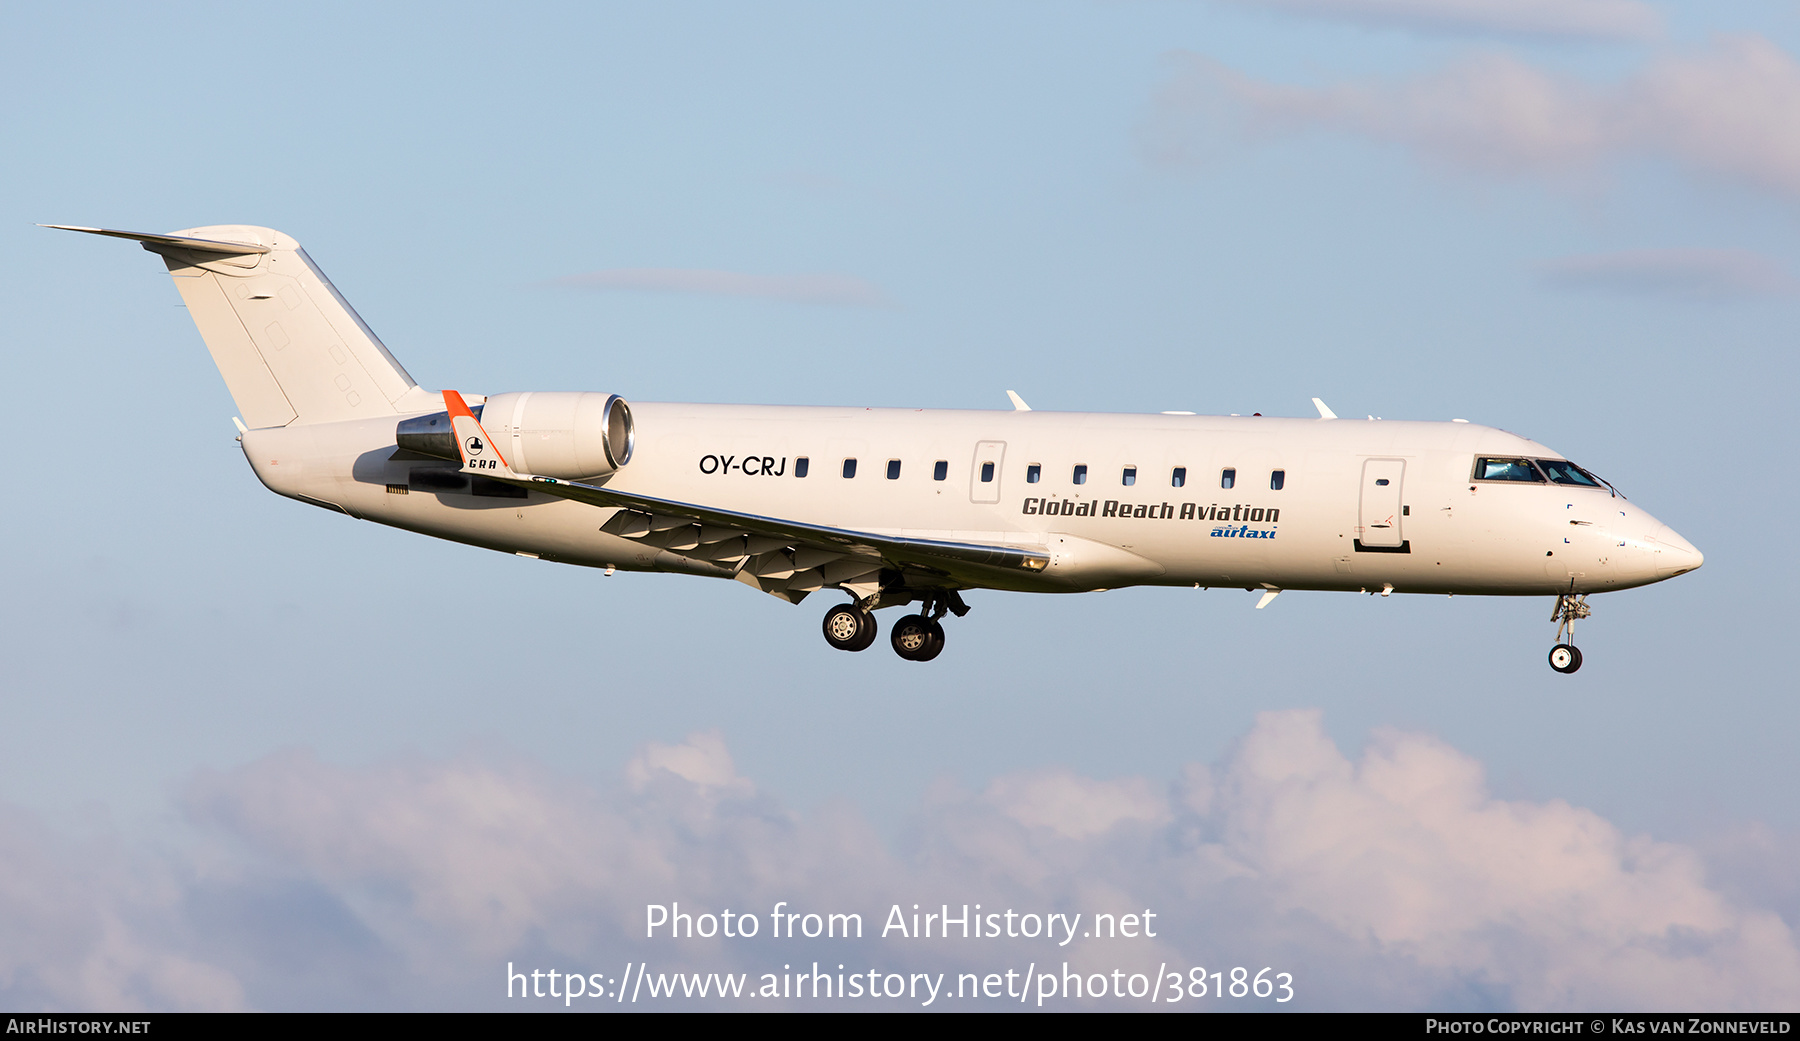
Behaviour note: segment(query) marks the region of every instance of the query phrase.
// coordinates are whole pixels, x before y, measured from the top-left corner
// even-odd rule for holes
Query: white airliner
[[[1569,674],[1581,666],[1572,626],[1588,615],[1587,594],[1645,585],[1698,569],[1703,556],[1679,535],[1558,452],[1506,431],[1469,423],[1339,419],[1315,397],[1319,418],[1031,412],[1014,393],[1012,411],[628,403],[609,393],[515,392],[483,396],[424,390],[413,380],[290,236],[266,228],[224,224],[161,235],[51,225],[137,241],[163,258],[241,414],[239,441],[257,477],[276,493],[359,518],[495,550],[582,566],[731,578],[792,602],[829,587],[851,597],[825,614],[824,637],[836,649],[865,650],[876,637],[876,608],[920,604],[890,627],[891,645],[905,660],[930,661],[944,648],[943,615],[967,613],[961,591],[982,588],[1065,593],[1150,584],[1261,589],[1260,609],[1285,589],[1555,597],[1553,668]]]

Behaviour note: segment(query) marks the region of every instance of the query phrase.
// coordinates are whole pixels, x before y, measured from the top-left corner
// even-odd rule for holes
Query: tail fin
[[[294,240],[279,231],[251,226],[210,226],[161,235],[54,225],[62,229],[132,239],[163,258],[244,420],[253,428],[379,417],[436,407],[360,318]]]

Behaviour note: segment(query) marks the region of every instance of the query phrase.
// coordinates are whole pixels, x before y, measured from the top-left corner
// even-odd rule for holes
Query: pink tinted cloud
[[[1464,32],[1600,39],[1637,40],[1659,35],[1663,20],[1653,8],[1636,0],[1230,0],[1238,4],[1331,19],[1436,32]]]
[[[630,291],[769,299],[803,303],[871,307],[889,306],[890,301],[878,287],[861,278],[835,274],[766,275],[719,270],[668,268],[618,268],[573,275],[553,280],[552,285],[604,291]]]
[[[1566,257],[1546,263],[1540,269],[1541,280],[1550,288],[1672,299],[1716,301],[1732,299],[1792,295],[1800,285],[1778,260],[1747,250],[1686,248],[1682,249],[1648,249]]]
[[[851,806],[797,813],[741,775],[717,731],[642,748],[612,785],[596,788],[518,761],[405,759],[347,768],[295,751],[193,779],[182,802],[189,823],[208,843],[190,852],[104,855],[56,844],[30,822],[0,815],[0,922],[18,942],[0,946],[0,1005],[54,1007],[519,1007],[504,998],[505,963],[611,973],[628,958],[653,959],[659,969],[760,973],[802,959],[955,975],[1039,964],[1144,971],[1244,959],[1298,969],[1310,1007],[1467,1007],[1538,1009],[1787,1009],[1800,1002],[1800,954],[1789,926],[1747,890],[1732,898],[1713,886],[1695,849],[1625,833],[1601,816],[1562,801],[1498,800],[1487,789],[1481,763],[1429,736],[1383,731],[1354,759],[1334,746],[1317,711],[1266,712],[1220,763],[1190,763],[1172,783],[1143,777],[1093,778],[1061,767],[1000,776],[978,792],[945,783],[920,802],[902,841],[885,839]],[[879,936],[890,907],[965,902],[996,911],[1158,911],[1154,939],[1055,942],[1017,937],[909,942]],[[646,904],[679,901],[686,910],[860,912],[865,938],[811,948],[798,941],[645,941]]]
[[[1648,159],[1670,162],[1687,171],[1748,182],[1783,195],[1800,197],[1800,63],[1769,40],[1754,36],[1721,37],[1703,50],[1660,56],[1620,83],[1602,85],[1542,68],[1503,53],[1476,55],[1412,79],[1347,81],[1315,87],[1279,84],[1250,77],[1197,54],[1175,55],[1176,73],[1159,94],[1145,135],[1151,160],[1174,166],[1201,160],[1224,141],[1306,130],[1329,130],[1399,146],[1453,167],[1494,174],[1586,177],[1619,160]]]

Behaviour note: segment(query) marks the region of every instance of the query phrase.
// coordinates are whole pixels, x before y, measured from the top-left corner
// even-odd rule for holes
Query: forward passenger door
[[[971,478],[971,502],[979,504],[999,503],[1001,495],[1001,477],[1005,443],[998,441],[982,441],[977,444],[974,454]]]

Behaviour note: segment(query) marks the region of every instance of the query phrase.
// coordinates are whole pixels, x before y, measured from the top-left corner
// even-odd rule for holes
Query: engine
[[[514,392],[489,397],[484,405],[472,408],[494,444],[515,472],[574,480],[604,476],[628,464],[633,450],[635,431],[629,407],[620,396],[587,392]],[[404,419],[398,426],[396,438],[399,448],[434,458],[460,460],[446,412]]]

